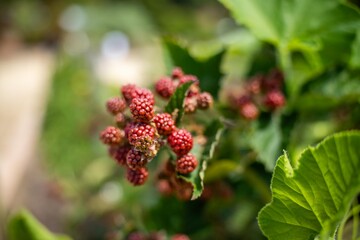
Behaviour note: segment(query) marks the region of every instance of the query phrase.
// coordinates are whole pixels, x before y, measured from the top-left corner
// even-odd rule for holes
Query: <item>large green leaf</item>
[[[70,240],[70,238],[66,236],[53,234],[50,232],[43,226],[26,210],[23,210],[11,218],[8,224],[7,228],[8,236],[9,240],[65,240]]]
[[[201,90],[205,91],[210,92],[214,98],[217,98],[220,87],[220,81],[222,78],[222,74],[220,69],[223,56],[225,52],[223,49],[221,49],[212,55],[205,58],[197,58],[191,55],[188,49],[173,39],[166,38],[168,39],[164,39],[164,44],[167,55],[166,56],[167,64],[169,69],[171,69],[175,66],[179,66],[183,69],[186,74],[190,74],[195,75],[199,78]]]
[[[356,10],[345,5],[338,0],[319,0],[315,2],[310,0],[220,0],[231,12],[235,19],[241,24],[245,25],[258,37],[262,40],[272,43],[277,47],[280,64],[286,75],[287,87],[292,97],[296,98],[301,86],[311,79],[311,77],[320,73],[330,64],[338,62],[346,62],[350,56],[351,48],[348,42],[354,39],[356,30],[360,28],[360,15]],[[306,60],[306,64],[302,63],[299,65],[297,57],[294,53],[301,56]],[[306,67],[306,75],[302,74],[304,67]]]
[[[269,239],[283,240],[294,240],[313,239],[318,236],[322,239],[326,239],[333,238],[337,227],[345,216],[354,198],[360,191],[360,131],[350,131],[337,134],[329,137],[315,147],[310,147],[305,150],[298,161],[296,167],[292,166],[286,154],[280,157],[275,168],[271,186],[273,197],[271,203],[266,206],[260,211],[258,219],[261,228],[263,232]]]
[[[213,157],[214,151],[224,130],[224,125],[219,120],[215,120],[209,124],[204,134],[207,139],[206,143],[202,150],[199,145],[195,145],[192,152],[196,156],[197,156],[199,160],[198,167],[191,173],[187,175],[179,175],[180,177],[189,182],[193,185],[193,189],[192,200],[193,200],[201,196],[204,186],[203,182],[204,180],[204,176],[208,161]]]

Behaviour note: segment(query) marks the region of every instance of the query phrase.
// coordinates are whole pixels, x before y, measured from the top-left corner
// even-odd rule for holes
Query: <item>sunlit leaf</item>
[[[274,172],[271,186],[273,197],[271,203],[266,206],[260,211],[258,219],[261,228],[266,237],[272,240],[286,240],[290,239],[294,240],[313,239],[319,235],[322,239],[328,239],[334,236],[337,227],[348,211],[351,203],[360,191],[360,131],[351,131],[337,134],[326,139],[315,147],[310,147],[305,150],[297,163],[297,167],[292,166],[286,154],[280,157],[277,162]]]

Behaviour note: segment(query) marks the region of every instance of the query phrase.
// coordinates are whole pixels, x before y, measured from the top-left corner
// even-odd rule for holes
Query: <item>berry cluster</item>
[[[252,120],[256,119],[259,115],[259,108],[263,109],[266,111],[273,111],[284,106],[286,102],[285,96],[282,91],[283,83],[283,76],[281,72],[277,70],[273,70],[267,75],[259,75],[252,78],[243,86],[240,93],[232,93],[228,96],[232,107],[238,110],[241,116],[248,120]]]
[[[206,92],[202,92],[199,85],[199,81],[197,77],[193,75],[186,75],[181,68],[177,67],[172,72],[171,76],[166,76],[161,78],[156,82],[155,89],[158,94],[165,99],[167,99],[171,97],[177,87],[187,82],[193,82],[189,90],[185,99],[184,108],[184,112],[187,114],[194,113],[198,109],[204,110],[207,109],[213,105],[213,99],[210,93]]]
[[[114,117],[117,127],[109,126],[100,133],[100,138],[104,144],[109,145],[109,155],[120,165],[124,166],[127,170],[127,180],[135,186],[145,184],[149,174],[146,166],[157,154],[160,148],[167,143],[177,157],[175,165],[175,170],[172,174],[176,177],[176,173],[185,174],[189,174],[197,167],[198,163],[194,155],[189,153],[193,146],[193,138],[190,132],[185,129],[176,127],[172,115],[168,113],[155,113],[155,98],[151,91],[129,83],[121,88],[122,97],[115,97],[108,100],[106,104],[107,109]],[[190,75],[184,75],[180,68],[175,68],[172,73],[172,78],[161,78],[156,84],[156,90],[163,98],[168,98],[173,94],[177,87],[187,81],[194,81],[187,95],[187,99],[196,99],[196,106],[201,109],[209,108],[212,104],[212,97],[208,92],[200,93],[197,77]]]

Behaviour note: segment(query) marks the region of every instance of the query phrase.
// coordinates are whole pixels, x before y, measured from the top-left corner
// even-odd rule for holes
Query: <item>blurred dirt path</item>
[[[36,161],[35,154],[36,148],[41,131],[41,127],[46,106],[46,100],[50,87],[51,79],[54,69],[54,54],[47,50],[39,48],[28,50],[16,51],[16,54],[0,54],[0,160],[0,208],[5,209],[9,209],[15,201],[26,172]]]

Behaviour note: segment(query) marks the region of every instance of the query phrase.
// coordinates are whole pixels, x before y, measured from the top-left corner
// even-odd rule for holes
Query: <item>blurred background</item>
[[[119,1],[73,0],[54,1],[50,0],[8,0],[0,2],[0,238],[5,240],[6,224],[13,214],[25,208],[51,232],[66,234],[73,239],[98,240],[113,240],[124,239],[133,232],[154,233],[170,236],[177,233],[186,233],[193,239],[264,239],[257,223],[257,213],[271,198],[270,186],[271,174],[276,160],[286,149],[294,164],[305,147],[317,143],[329,134],[350,129],[359,129],[360,117],[360,37],[357,1],[353,1],[353,13],[344,5],[340,16],[324,11],[321,5],[315,8],[322,16],[291,16],[291,11],[298,8],[296,4],[279,9],[275,5],[268,24],[278,27],[278,17],[283,10],[295,26],[302,28],[299,32],[280,24],[284,31],[288,30],[293,39],[281,39],[289,42],[287,55],[280,55],[279,46],[261,34],[268,23],[256,24],[261,13],[250,19],[235,15],[239,22],[249,26],[250,30],[235,22],[226,8],[216,0],[123,0]],[[125,181],[123,172],[108,155],[107,150],[99,140],[99,132],[113,121],[105,109],[105,102],[110,97],[119,95],[119,89],[123,84],[132,83],[152,89],[155,81],[169,73],[174,65],[180,65],[187,73],[197,75],[206,89],[214,95],[216,111],[229,120],[229,128],[225,132],[215,157],[206,171],[204,197],[195,201],[185,202],[173,196],[167,197],[161,196],[156,186],[154,174],[144,186],[135,188]],[[231,103],[226,103],[228,95],[241,91],[258,77],[269,80],[273,72],[282,81],[282,73],[275,70],[281,66],[286,78],[280,88],[286,99],[286,106],[278,111],[271,111],[259,105],[258,119],[248,122]],[[213,112],[192,118],[205,120],[212,114],[218,116]],[[257,7],[267,14],[268,4],[264,2]],[[283,57],[294,64],[285,70]],[[338,1],[330,6],[336,14]],[[227,6],[234,11],[237,6]],[[156,172],[156,162],[151,170]]]
[[[140,208],[135,204],[129,205],[133,200],[143,196],[136,204],[153,207],[159,197],[152,185],[140,190],[133,188],[128,183],[119,184],[122,180],[113,162],[108,159],[106,149],[98,140],[98,133],[110,119],[106,114],[104,104],[107,97],[119,94],[119,87],[129,82],[148,87],[166,72],[161,36],[181,37],[185,41],[199,41],[208,42],[215,47],[221,40],[219,36],[230,29],[234,29],[235,25],[222,5],[216,1],[174,0],[105,1],[87,0],[80,1],[12,0],[0,2],[0,201],[0,215],[1,235],[4,239],[5,224],[10,215],[22,208],[26,208],[51,231],[65,233],[77,239],[105,239],[106,234],[120,226],[132,230],[136,219],[137,228],[142,224]],[[203,53],[195,47],[193,51]],[[132,220],[127,219],[128,213]]]

